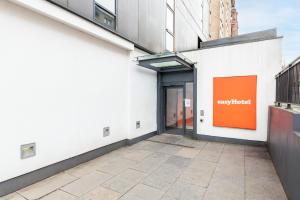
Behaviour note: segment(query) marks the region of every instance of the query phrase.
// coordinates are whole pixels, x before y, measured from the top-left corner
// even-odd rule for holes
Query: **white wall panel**
[[[141,120],[142,126],[138,133],[131,132],[131,137],[139,136],[156,130],[156,117],[154,108],[156,104],[156,76],[152,73],[141,71],[135,65],[129,51],[77,30],[44,16],[6,1],[0,1],[0,26],[6,28],[0,31],[0,95],[0,119],[1,123],[0,158],[6,162],[1,162],[0,175],[0,182],[69,158],[106,145],[128,138],[130,129],[137,119]],[[20,160],[20,145],[36,142],[37,150],[36,156],[25,160]],[[108,126],[111,130],[110,136],[103,138],[103,128]],[[135,94],[129,104],[129,91]],[[129,105],[133,105],[131,116]],[[132,80],[128,79],[132,74]]]
[[[129,66],[129,110],[130,114],[129,121],[129,133],[128,137],[131,139],[132,138],[138,137],[146,133],[150,133],[156,131],[157,129],[156,115],[157,111],[157,73],[151,70],[147,69],[137,66],[135,62],[132,62]],[[131,54],[131,60],[135,60],[136,57],[145,55],[146,54],[142,51],[135,49]],[[141,125],[140,129],[136,129],[136,121],[140,121]]]
[[[184,54],[192,60],[197,63],[198,75],[197,80],[197,112],[199,121],[198,122],[197,133],[205,135],[224,137],[250,140],[261,141],[267,141],[268,106],[274,104],[275,98],[275,76],[281,69],[282,59],[281,50],[281,39],[276,39],[274,40],[270,40],[258,42],[227,46],[201,50],[187,53]],[[257,130],[254,131],[241,129],[214,127],[213,124],[213,77],[241,76],[244,75],[257,75],[258,80],[257,89]],[[200,116],[200,110],[204,110],[206,116],[202,117]],[[200,123],[200,119],[204,119],[204,123]]]

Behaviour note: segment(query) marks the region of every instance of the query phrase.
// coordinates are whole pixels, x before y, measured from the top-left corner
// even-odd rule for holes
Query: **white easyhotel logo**
[[[224,105],[229,105],[227,106],[232,105],[251,105],[251,101],[250,99],[246,100],[242,100],[233,99],[229,100],[217,100],[217,104]]]

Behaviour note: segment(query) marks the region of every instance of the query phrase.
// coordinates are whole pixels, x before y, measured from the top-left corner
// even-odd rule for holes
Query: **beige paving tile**
[[[107,180],[111,177],[111,175],[100,172],[95,172],[91,173],[63,187],[60,189],[71,194],[79,197],[95,188],[106,181]]]
[[[249,146],[247,145],[243,148],[245,148],[245,153],[250,152],[264,152],[268,151],[267,148],[268,147],[262,146]]]
[[[246,200],[287,200],[287,198],[280,182],[275,180],[262,177],[259,178],[255,177],[246,177]]]
[[[194,144],[193,142],[193,147],[199,150],[200,150],[204,149],[208,142],[196,140]]]
[[[278,180],[278,176],[277,175],[273,164],[271,160],[257,158],[249,157],[245,157],[245,162],[246,176],[256,177],[258,178],[262,177],[272,179]]]
[[[177,156],[179,156],[187,158],[192,158],[196,157],[197,154],[199,154],[200,150],[191,148],[187,148],[185,147],[183,148],[176,153]]]
[[[208,142],[205,146],[203,150],[209,151],[213,151],[219,153],[221,153],[223,151],[225,144],[216,142]]]
[[[133,151],[128,151],[123,154],[123,156],[124,158],[136,161],[141,161],[145,159],[145,158],[149,156],[154,152],[143,150],[131,150]]]
[[[192,160],[193,159],[187,158],[186,158],[179,156],[171,156],[165,163],[166,165],[170,165],[174,167],[175,168],[181,169],[182,170],[187,168],[190,164]]]
[[[79,200],[117,200],[122,195],[114,191],[104,188],[100,186],[98,187],[84,195],[83,197],[79,198]]]
[[[239,153],[235,153],[231,154],[232,153],[227,153],[223,152],[220,157],[219,161],[219,165],[221,165],[225,167],[238,166],[244,167],[245,163],[245,159],[244,155]]]
[[[56,191],[51,193],[40,199],[43,200],[75,200],[76,198],[76,197],[63,191],[59,190]]]
[[[165,134],[160,134],[162,135],[158,135],[148,139],[149,141],[160,142],[168,144],[168,143],[170,144],[174,144],[183,138],[183,137],[179,135]]]
[[[234,181],[226,179],[213,179],[210,184],[205,195],[204,200],[243,200],[244,198],[244,186],[243,181],[239,182]]]
[[[114,177],[103,184],[102,186],[106,188],[110,189],[119,193],[123,194],[129,190],[134,186],[146,176],[146,174],[132,169],[129,169],[127,170],[115,177]]]
[[[198,155],[196,155],[195,159],[197,160],[201,160],[205,161],[214,162],[216,163],[219,162],[220,156],[221,156],[221,152],[218,151],[208,150],[204,148],[202,151],[200,151]]]
[[[129,147],[132,150],[143,150],[155,152],[159,151],[159,150],[165,146],[165,144],[161,143],[154,142],[150,141],[143,141],[141,142],[140,142]]]
[[[260,147],[262,146],[257,147],[249,146],[245,146],[245,156],[248,157],[252,157],[257,158],[266,159],[270,160],[271,158],[268,152],[266,147]]]
[[[183,173],[180,177],[180,181],[190,184],[195,185],[202,187],[207,188],[209,184],[216,167],[216,164],[211,162],[203,161],[194,161]]]
[[[25,198],[16,193],[12,193],[14,194],[7,195],[3,197],[0,197],[0,200],[27,200]]]
[[[165,191],[173,184],[182,173],[183,171],[184,170],[179,167],[177,167],[173,165],[167,164],[163,164],[157,169],[148,176],[143,181],[144,184],[160,190]]]
[[[127,169],[132,167],[136,165],[139,162],[132,160],[120,157],[114,160],[106,162],[98,163],[96,167],[98,171],[105,172],[103,173],[108,173],[114,175],[116,175],[126,170]]]
[[[68,174],[69,174],[78,178],[82,177],[95,171],[96,171],[96,169],[95,165],[92,164],[94,163],[88,162],[90,163],[85,163],[70,169],[64,172]]]
[[[161,191],[157,189],[147,186],[143,184],[140,184],[136,186],[126,194],[122,197],[121,196],[120,200],[157,200],[161,199],[164,193],[164,192]]]
[[[182,147],[174,145],[164,145],[166,146],[162,148],[158,151],[164,153],[171,155],[174,155],[184,147]]]
[[[229,183],[231,182],[239,184],[239,183],[244,184],[245,171],[244,166],[233,166],[235,165],[230,166],[226,166],[218,165],[213,175],[213,179],[217,180],[215,181],[221,180],[228,181]]]
[[[225,144],[224,146],[223,153],[227,153],[232,155],[236,155],[235,154],[244,156],[244,152],[245,148],[243,145],[229,144]]]
[[[56,175],[37,183],[20,190],[17,192],[26,198],[30,200],[32,200],[40,198],[58,189],[63,186],[76,180],[77,178],[72,176],[65,173],[61,173],[61,174]]]
[[[169,165],[166,165],[164,164],[157,169],[147,177],[143,180],[143,183],[149,186],[162,190],[167,190],[170,186],[170,185],[174,183],[179,176],[181,175],[182,171],[179,169]]]
[[[172,186],[164,196],[163,199],[176,200],[200,200],[202,199],[204,195],[206,190],[204,188],[200,187],[190,184],[178,181]]]
[[[175,143],[178,145],[180,145],[188,147],[194,147],[194,146],[196,142],[196,141],[186,137],[184,137],[177,142]]]
[[[150,173],[152,171],[156,169],[171,156],[163,153],[156,152],[154,153],[145,159],[141,162],[131,168],[145,173]]]

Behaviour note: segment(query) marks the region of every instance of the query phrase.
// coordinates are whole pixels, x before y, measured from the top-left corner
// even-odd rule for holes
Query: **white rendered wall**
[[[250,43],[228,46],[214,48],[185,53],[186,56],[195,62],[197,62],[197,101],[197,108],[198,122],[197,133],[205,135],[241,139],[260,141],[267,141],[268,106],[274,104],[275,98],[275,76],[281,69],[282,59],[281,50],[281,39],[274,39],[265,41]],[[244,75],[257,75],[257,130],[254,131],[241,129],[214,127],[213,124],[213,77],[241,76]],[[202,117],[200,116],[200,110],[204,110],[206,116]],[[200,119],[204,119],[204,123],[200,123]]]
[[[132,76],[138,76],[139,70],[135,68],[130,51],[119,47],[77,30],[44,16],[6,1],[0,1],[0,52],[1,57],[0,62],[0,119],[1,123],[0,130],[1,137],[0,144],[0,156],[2,160],[0,170],[0,182],[92,150],[124,139],[131,138],[156,130],[156,117],[153,109],[156,105],[156,90],[154,94],[156,83],[156,76],[147,72],[141,72],[142,78]],[[20,160],[20,144],[37,143],[37,156],[24,160]],[[129,132],[137,119],[141,120],[143,129]],[[109,126],[111,130],[110,137],[103,138],[103,128]],[[134,93],[135,89],[139,90],[134,99],[129,98],[129,91]],[[150,98],[146,103],[147,106],[144,111],[142,100]],[[140,84],[135,88],[134,83]]]
[[[135,138],[145,134],[153,132],[157,130],[157,123],[156,119],[157,109],[157,73],[152,70],[147,69],[137,66],[137,62],[132,62],[129,66],[129,111],[130,115],[129,120],[129,139]],[[136,49],[131,54],[131,60],[136,60],[136,57],[146,55],[143,51]],[[140,129],[136,129],[136,121],[140,121],[141,125]]]

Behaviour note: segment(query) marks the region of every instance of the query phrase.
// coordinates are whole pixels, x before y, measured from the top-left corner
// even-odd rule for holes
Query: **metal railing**
[[[295,61],[290,64],[286,69],[279,73],[276,77],[276,102],[279,103],[296,104],[300,104],[300,57],[298,57]]]

